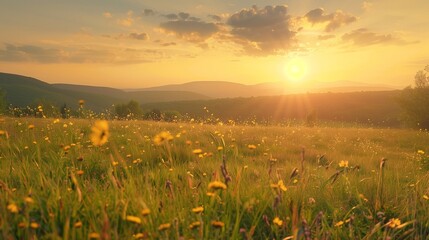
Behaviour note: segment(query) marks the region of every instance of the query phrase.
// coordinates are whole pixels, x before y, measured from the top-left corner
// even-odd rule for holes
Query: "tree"
[[[415,127],[429,129],[429,65],[427,65],[424,70],[418,71],[415,76],[415,82],[414,80],[415,87],[410,86],[403,90],[399,100],[399,102],[405,113],[407,122],[411,123]]]
[[[142,110],[139,105],[139,103],[133,100],[132,100],[126,104],[119,104],[115,106],[115,112],[116,116],[120,119],[134,119],[139,118],[142,114]]]

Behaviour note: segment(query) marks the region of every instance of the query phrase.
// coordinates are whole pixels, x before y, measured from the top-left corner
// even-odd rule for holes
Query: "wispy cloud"
[[[335,11],[334,13],[326,14],[324,9],[322,8],[317,8],[308,12],[305,16],[308,22],[312,23],[313,24],[326,24],[325,29],[326,32],[330,32],[344,25],[346,25],[356,21],[357,19],[358,18],[348,13],[344,13],[343,11],[339,10]]]
[[[341,39],[345,42],[349,42],[357,46],[365,46],[379,44],[388,44],[386,43],[393,44],[402,45],[411,44],[412,42],[405,41],[405,40],[399,37],[392,34],[381,34],[369,31],[369,30],[365,28],[361,28],[352,31],[343,35]]]

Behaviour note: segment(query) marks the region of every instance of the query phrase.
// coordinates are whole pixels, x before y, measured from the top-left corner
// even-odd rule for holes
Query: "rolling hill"
[[[74,108],[78,106],[78,102],[81,98],[86,101],[86,106],[95,111],[101,111],[115,104],[122,103],[132,100],[142,103],[174,101],[209,99],[209,97],[199,94],[183,91],[160,91],[156,92],[150,91],[142,91],[126,92],[122,90],[111,88],[78,85],[62,84],[49,84],[37,79],[14,74],[4,73],[0,73],[0,87],[6,94],[6,101],[14,106],[23,107],[33,104],[42,99],[51,103],[57,106],[61,106],[65,104]]]

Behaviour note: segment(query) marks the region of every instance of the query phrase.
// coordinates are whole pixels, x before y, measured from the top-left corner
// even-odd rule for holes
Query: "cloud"
[[[391,34],[379,34],[372,32],[365,28],[361,28],[348,33],[347,33],[342,36],[342,40],[346,42],[350,42],[354,44],[355,45],[361,46],[365,46],[384,43],[389,43],[402,45],[405,44],[409,44],[409,42],[407,42],[399,38],[394,36]]]
[[[178,18],[172,18],[173,14],[163,15],[166,16],[170,16],[169,19],[176,19],[169,21],[160,23],[160,28],[167,33],[172,34],[180,38],[188,41],[197,43],[202,42],[209,38],[215,34],[219,31],[219,27],[215,24],[210,22],[206,22],[194,17],[190,16],[190,14],[182,12],[175,16]]]
[[[120,25],[125,26],[123,27],[128,27],[132,26],[133,22],[134,22],[133,13],[132,11],[128,11],[127,14],[128,15],[124,18],[117,19],[117,23]]]
[[[33,45],[24,45],[6,44],[2,50],[0,47],[0,61],[7,62],[34,62],[47,64],[50,63],[98,63],[121,64],[125,64],[151,62],[166,58],[165,54],[161,51],[154,49],[109,48],[107,47],[94,46],[90,47],[73,46],[65,47],[49,46],[49,47]]]
[[[103,15],[105,18],[112,18],[113,17],[111,13],[109,12],[104,12]]]
[[[155,15],[155,11],[151,9],[144,9],[143,11],[143,15],[146,16],[154,16]]]
[[[346,25],[356,21],[357,19],[356,17],[350,14],[342,12],[341,10],[338,10],[333,13],[329,14],[326,14],[324,9],[322,8],[318,8],[310,11],[304,16],[307,20],[307,21],[313,24],[317,24],[319,23],[326,24],[325,30],[326,32],[330,32],[344,25]]]
[[[161,46],[167,47],[168,46],[173,46],[178,45],[174,42],[169,42],[165,43],[161,43]]]
[[[280,5],[278,6],[266,6],[265,8],[259,9],[255,6],[251,8],[242,10],[230,16],[226,23],[231,27],[230,33],[234,42],[242,46],[244,51],[248,54],[255,55],[263,55],[278,54],[286,52],[292,49],[296,43],[294,25],[294,21],[287,12],[287,6]]]
[[[135,32],[131,33],[127,36],[131,39],[140,40],[147,40],[149,39],[149,35],[146,33],[133,33]]]
[[[209,15],[207,16],[215,21],[220,22],[222,21],[222,17],[218,15]]]
[[[174,14],[173,13],[164,15],[163,16],[169,20],[175,20],[179,18],[177,14]]]
[[[326,34],[328,35],[320,35],[318,36],[318,40],[326,40],[330,39],[335,38],[335,35],[331,34]]]
[[[373,5],[373,4],[372,2],[364,1],[362,4],[362,8],[364,11],[368,11],[372,9]]]

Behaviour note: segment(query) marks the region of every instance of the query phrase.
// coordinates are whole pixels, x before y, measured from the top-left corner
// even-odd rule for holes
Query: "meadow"
[[[184,123],[170,123],[143,121],[107,121],[67,119],[3,118],[0,122],[0,239],[318,239],[429,239],[429,133],[424,131],[397,129],[319,126],[276,126],[240,125],[232,122],[207,124],[191,121]]]

